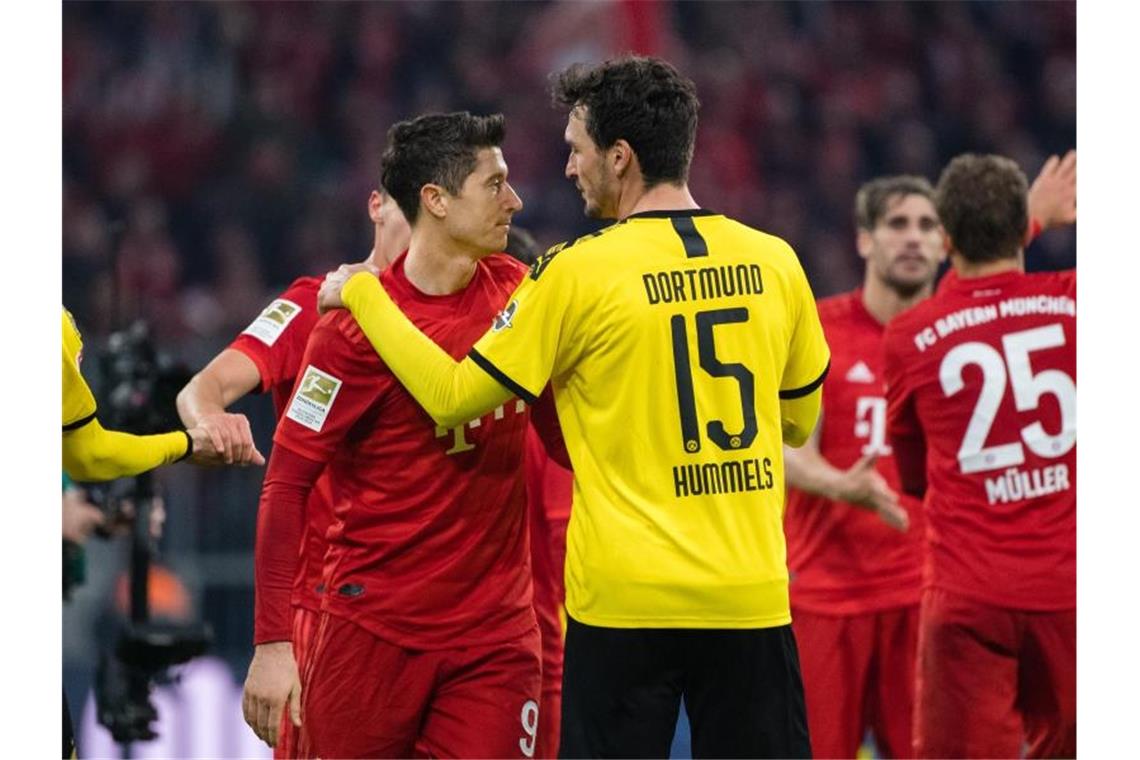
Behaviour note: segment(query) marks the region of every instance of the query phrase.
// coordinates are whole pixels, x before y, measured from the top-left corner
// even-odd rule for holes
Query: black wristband
[[[190,456],[193,452],[193,438],[187,430],[180,431],[186,436],[187,448],[185,453],[174,461],[177,462],[182,461]]]

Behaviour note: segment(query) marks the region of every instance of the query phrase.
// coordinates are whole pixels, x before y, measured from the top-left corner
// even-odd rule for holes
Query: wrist
[[[190,457],[194,452],[194,442],[192,436],[188,430],[181,430],[186,440],[186,450],[179,458],[174,461],[178,462],[182,461]]]
[[[1030,217],[1027,231],[1025,236],[1024,245],[1027,246],[1033,242],[1043,231],[1044,227],[1041,221],[1035,217]]]

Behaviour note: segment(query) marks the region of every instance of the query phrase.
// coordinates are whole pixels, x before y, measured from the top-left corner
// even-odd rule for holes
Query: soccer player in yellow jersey
[[[571,150],[565,173],[583,193],[587,215],[619,221],[591,236],[554,248],[538,261],[485,335],[458,364],[415,329],[392,303],[375,277],[353,277],[349,267],[328,278],[322,291],[324,306],[347,305],[385,362],[438,423],[449,427],[488,411],[515,395],[533,402],[549,381],[574,473],[573,505],[566,542],[566,631],[561,756],[667,756],[682,695],[691,718],[693,756],[804,757],[810,752],[796,646],[791,629],[782,521],[785,483],[781,443],[801,445],[815,426],[829,353],[804,271],[788,243],[698,206],[687,188],[699,107],[693,83],[658,58],[625,57],[593,67],[574,65],[556,77],[555,99],[570,110],[564,137]]]
[[[135,475],[188,457],[200,465],[221,463],[221,457],[204,428],[194,427],[187,430],[151,435],[136,435],[103,429],[96,416],[96,402],[79,369],[82,352],[82,341],[71,314],[62,309],[62,436],[63,468],[70,478],[80,481],[102,481]],[[252,463],[265,464],[258,454]]]

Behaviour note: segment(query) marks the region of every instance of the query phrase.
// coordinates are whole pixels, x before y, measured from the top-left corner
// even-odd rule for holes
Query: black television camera
[[[113,652],[104,652],[100,660],[95,688],[98,719],[119,743],[150,740],[156,736],[150,725],[158,716],[149,698],[153,685],[171,681],[167,669],[204,653],[213,641],[212,629],[205,623],[177,624],[150,621],[148,586],[151,559],[157,549],[150,527],[155,492],[152,472],[135,477],[86,487],[90,499],[104,510],[108,523],[129,522],[131,535],[130,581],[130,619],[121,630]],[[137,321],[125,330],[113,334],[99,360],[101,396],[100,416],[108,428],[138,434],[153,434],[182,428],[174,401],[179,390],[190,378],[191,372],[155,350],[145,322]]]

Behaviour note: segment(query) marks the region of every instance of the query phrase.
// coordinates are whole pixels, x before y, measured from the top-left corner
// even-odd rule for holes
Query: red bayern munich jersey
[[[561,616],[565,601],[564,574],[567,526],[571,509],[573,473],[553,460],[548,454],[538,431],[532,426],[527,436],[525,465],[533,579],[534,607],[542,637],[544,683],[552,676],[560,679],[564,630]]]
[[[334,526],[329,532],[322,609],[348,619],[388,642],[416,650],[485,645],[513,639],[534,627],[523,471],[524,444],[530,415],[524,402],[513,398],[489,414],[452,429],[439,428],[384,365],[348,311],[339,310],[321,318],[309,342],[295,394],[275,436],[275,443],[309,460],[325,462],[334,490]],[[508,256],[497,254],[479,261],[470,284],[460,292],[443,296],[425,296],[406,280],[403,255],[380,277],[384,287],[413,323],[457,360],[484,334],[527,270]]]
[[[1075,427],[1076,273],[1071,271],[1035,274],[1013,271],[986,277],[952,280],[932,298],[898,317],[888,327],[884,338],[888,401],[888,433],[898,453],[905,444],[915,456],[897,454],[903,483],[926,484],[927,549],[925,583],[990,604],[1025,610],[1062,610],[1076,607],[1076,431]]]
[[[904,495],[899,499],[910,515],[910,528],[905,534],[889,526],[873,511],[843,502],[836,502],[789,487],[785,517],[792,607],[821,614],[854,615],[917,604],[921,594],[922,512],[918,500]],[[828,344],[832,349],[831,370],[823,385],[824,402],[819,431],[820,454],[835,468],[847,469],[866,454],[877,454],[876,469],[893,489],[899,491],[898,473],[886,435],[886,404],[882,368],[883,327],[865,308],[860,290],[820,300],[817,307]]]
[[[251,358],[258,370],[261,379],[260,392],[271,392],[276,418],[281,420],[302,367],[301,363],[309,337],[320,316],[317,307],[317,297],[322,278],[304,277],[296,280],[266,307],[250,326],[228,346]],[[326,546],[325,534],[332,521],[331,492],[326,476],[322,476],[310,494],[306,507],[306,521],[303,534],[303,546],[293,590],[291,604],[316,611],[320,609],[319,588]]]

